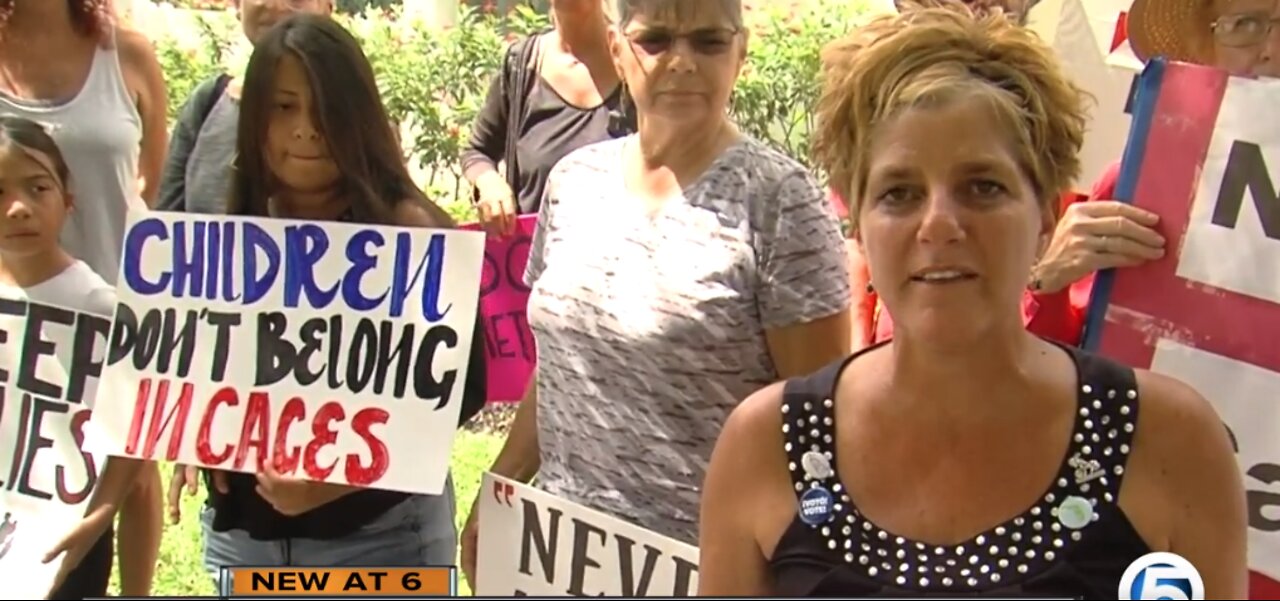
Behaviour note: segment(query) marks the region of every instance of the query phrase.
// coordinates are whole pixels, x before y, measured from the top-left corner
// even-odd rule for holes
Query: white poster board
[[[684,597],[697,595],[698,549],[522,484],[486,472],[481,489],[475,596],[531,596]]]
[[[1124,110],[1133,79],[1142,67],[1136,59],[1119,61],[1116,57],[1127,54],[1127,43],[1113,52],[1111,48],[1121,13],[1128,10],[1131,0],[1051,0],[1038,5],[1030,13],[1028,26],[1040,33],[1053,47],[1066,73],[1081,87],[1093,96],[1095,102],[1090,108],[1090,121],[1081,153],[1082,171],[1076,187],[1078,192],[1087,193],[1108,167],[1120,160],[1126,144],[1131,120]]]
[[[61,563],[61,558],[47,564],[41,563],[46,553],[68,533],[84,515],[106,456],[81,449],[91,426],[89,420],[106,351],[111,319],[7,296],[0,298],[0,441],[0,524],[0,577],[5,593],[19,599],[43,599],[48,595]]]
[[[102,384],[105,394],[98,413],[106,449],[113,454],[254,473],[269,459],[284,476],[413,493],[439,494],[443,489],[461,404],[476,316],[485,235],[473,232],[279,220],[131,212],[118,287],[119,307]]]

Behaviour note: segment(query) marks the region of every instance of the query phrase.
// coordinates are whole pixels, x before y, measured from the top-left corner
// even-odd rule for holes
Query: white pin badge
[[[1094,515],[1093,505],[1087,499],[1077,496],[1067,496],[1057,508],[1057,519],[1062,525],[1073,530],[1080,530],[1090,523]]]
[[[804,454],[801,459],[802,466],[805,472],[810,478],[819,480],[827,478],[833,475],[830,462],[823,453],[815,451],[809,451]]]

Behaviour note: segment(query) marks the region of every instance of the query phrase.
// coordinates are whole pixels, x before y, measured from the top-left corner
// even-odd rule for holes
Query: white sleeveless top
[[[61,233],[61,242],[69,253],[85,262],[107,282],[114,285],[118,275],[127,210],[131,207],[145,207],[138,188],[138,167],[142,128],[141,118],[126,85],[114,38],[110,48],[97,48],[88,79],[81,90],[71,99],[22,100],[0,92],[0,114],[26,118],[44,125],[58,144],[71,172],[71,190],[75,197],[75,207]]]

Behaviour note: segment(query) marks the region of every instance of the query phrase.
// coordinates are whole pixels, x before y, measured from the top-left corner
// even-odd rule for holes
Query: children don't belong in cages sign
[[[239,472],[257,472],[267,460],[283,475],[311,480],[415,493],[438,494],[442,491],[459,414],[476,315],[485,236],[474,232],[234,217],[198,217],[145,212],[131,214],[118,286],[119,307],[102,384],[101,426],[109,453],[171,461]]]

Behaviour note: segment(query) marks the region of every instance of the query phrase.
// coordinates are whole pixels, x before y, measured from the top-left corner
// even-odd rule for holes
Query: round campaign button
[[[833,503],[833,496],[825,487],[815,487],[808,490],[802,495],[800,501],[799,514],[802,521],[811,526],[816,526],[831,520],[833,513],[832,507]]]
[[[805,473],[811,478],[820,480],[830,477],[833,473],[830,462],[823,453],[815,451],[809,451],[802,456],[801,461]]]
[[[1089,524],[1093,517],[1094,511],[1092,504],[1086,499],[1078,496],[1069,496],[1063,500],[1057,509],[1057,518],[1062,525],[1074,530],[1082,529]]]

